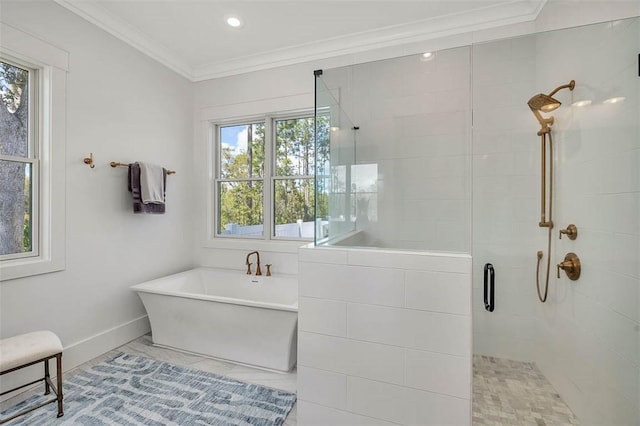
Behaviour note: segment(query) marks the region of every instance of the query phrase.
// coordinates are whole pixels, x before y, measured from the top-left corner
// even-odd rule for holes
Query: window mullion
[[[271,240],[275,232],[273,216],[273,202],[274,196],[273,192],[274,182],[273,178],[275,169],[275,128],[272,117],[269,116],[265,118],[265,142],[264,146],[265,150],[263,196],[264,206],[263,204],[264,220],[265,239]]]

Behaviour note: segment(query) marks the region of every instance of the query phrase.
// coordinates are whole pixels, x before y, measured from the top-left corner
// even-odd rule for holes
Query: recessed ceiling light
[[[234,28],[238,28],[242,26],[242,22],[241,19],[236,16],[227,16],[226,19],[226,23],[230,26]]]
[[[586,99],[584,100],[577,101],[573,103],[572,102],[572,106],[581,107],[590,105],[593,102],[590,100]]]
[[[610,98],[603,101],[603,103],[608,104],[613,104],[622,102],[627,98],[623,97],[612,97],[614,98]]]
[[[427,61],[432,60],[435,56],[436,55],[432,52],[426,52],[422,54],[420,58],[423,61]]]

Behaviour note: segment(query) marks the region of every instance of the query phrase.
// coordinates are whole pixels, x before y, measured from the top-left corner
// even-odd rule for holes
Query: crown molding
[[[200,81],[283,66],[357,53],[388,47],[423,41],[513,24],[534,21],[548,0],[529,0],[525,2],[515,2],[453,15],[448,15],[379,29],[326,40],[269,51],[256,55],[247,56],[223,62],[214,62],[194,67],[194,81]]]
[[[55,2],[99,27],[190,80],[194,82],[284,66],[405,44],[424,41],[512,24],[534,21],[548,0],[513,0],[505,3],[464,12],[411,22],[319,41],[264,52],[260,54],[241,57],[230,60],[203,64],[190,64],[154,41],[131,25],[114,16],[102,7],[90,1],[54,0]]]
[[[109,33],[124,42],[188,79],[194,82],[194,76],[191,67],[187,62],[180,58],[163,46],[149,38],[148,36],[126,22],[115,16],[99,5],[90,1],[53,0],[58,4]]]

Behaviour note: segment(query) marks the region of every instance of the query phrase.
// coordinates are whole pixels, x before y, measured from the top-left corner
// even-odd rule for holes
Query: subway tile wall
[[[536,363],[582,421],[588,424],[640,424],[640,184],[640,79],[637,74],[640,30],[638,18],[477,44],[469,48],[438,52],[437,61],[415,67],[416,56],[345,68],[333,83],[340,88],[342,105],[361,127],[358,137],[358,161],[378,163],[378,227],[365,230],[385,246],[468,252],[468,212],[472,212],[473,341],[475,353]],[[424,365],[412,359],[409,350],[436,352],[418,334],[409,337],[389,326],[427,320],[431,312],[455,314],[460,288],[449,281],[439,282],[440,273],[456,272],[455,262],[445,257],[424,259],[423,271],[417,258],[390,259],[384,252],[340,250],[314,253],[323,265],[313,273],[326,279],[309,298],[323,300],[311,308],[336,316],[319,325],[301,312],[301,322],[308,333],[405,349],[403,365]],[[538,227],[540,211],[540,147],[539,124],[525,103],[535,94],[548,91],[573,79],[577,81],[576,90],[557,93],[563,107],[553,112],[556,119],[553,129],[555,167],[554,228],[548,301],[541,305],[535,290],[536,251],[546,251],[546,230]],[[571,250],[582,258],[582,276],[577,282],[556,278],[554,266]],[[496,269],[496,310],[491,314],[484,310],[482,288],[484,264],[490,262]],[[384,382],[395,396],[395,386],[414,386],[399,380],[399,373],[388,367],[389,376],[382,377],[351,373],[345,366],[307,367]],[[321,409],[328,416],[344,415],[344,407],[302,400],[301,404],[314,413]],[[558,239],[557,231],[571,223],[579,226],[578,240]],[[347,408],[350,423],[367,422],[370,417]],[[355,276],[366,276],[377,288],[357,287]],[[587,107],[574,107],[572,102],[591,96],[593,103]],[[379,421],[401,422],[409,419],[386,414]],[[614,96],[625,96],[624,102],[609,105],[603,101]],[[378,355],[393,364],[394,354],[386,350]],[[446,355],[455,357],[457,342],[453,339]],[[437,288],[440,296],[437,300],[426,296]],[[357,408],[361,402],[347,397],[346,402]],[[447,69],[446,62],[460,66],[461,70]],[[313,270],[301,252],[301,264]],[[348,390],[361,382],[345,381]],[[471,99],[464,99],[465,90],[471,92]],[[403,296],[395,290],[404,285]],[[419,284],[428,280],[429,288]]]
[[[471,258],[467,255],[448,255],[377,250],[305,247],[299,250],[299,296],[298,421],[302,424],[391,424],[452,425],[471,424]]]
[[[568,252],[576,252],[582,261],[582,273],[579,281],[570,281],[563,273],[560,280],[552,280],[549,303],[537,306],[537,320],[535,330],[536,360],[541,370],[565,398],[581,420],[588,424],[640,424],[639,404],[640,398],[640,303],[640,116],[638,62],[640,47],[640,20],[636,18],[541,34],[537,38],[537,57],[546,59],[538,67],[536,81],[538,87],[551,87],[575,78],[576,90],[562,95],[564,105],[555,114],[557,209],[558,229],[575,222],[580,232],[576,241],[554,238],[555,264]],[[572,101],[591,99],[591,105],[581,107],[571,106]],[[625,97],[624,101],[616,103],[604,102],[614,97]]]
[[[537,226],[540,216],[540,166],[539,161],[540,137],[536,135],[539,125],[527,105],[529,98],[544,89],[536,88],[536,35],[526,36],[474,45],[472,50],[473,131],[472,151],[473,156],[473,315],[474,353],[529,362],[534,361],[534,329],[537,298],[535,287],[536,251],[546,249],[545,231]],[[485,263],[491,263],[495,270],[495,308],[492,313],[485,310],[483,295],[483,273]]]
[[[470,171],[471,104],[470,99],[470,47],[438,51],[430,61],[421,60],[421,54],[324,71],[323,78],[328,87],[336,89],[342,108],[359,129],[355,135],[357,165],[373,164],[377,166],[377,177],[375,193],[368,204],[364,204],[366,220],[358,211],[358,229],[366,234],[360,238],[364,245],[466,253],[470,253],[470,200],[471,196]]]
[[[638,18],[473,45],[473,179],[474,353],[535,362],[584,424],[639,424],[640,350],[639,334],[640,256],[640,162],[638,53],[640,49],[640,30]],[[564,104],[552,114],[556,120],[553,126],[555,176],[553,252],[548,302],[538,303],[535,287],[535,251],[546,250],[546,230],[539,229],[540,165],[540,139],[536,134],[539,126],[525,102],[536,93],[546,92],[575,78],[575,91],[562,90],[555,96]],[[492,313],[484,312],[482,296],[482,266],[489,261],[496,267],[496,310]],[[554,267],[570,251],[580,255],[583,273],[578,281],[570,281],[563,272],[557,280]],[[571,223],[579,228],[578,240],[558,239],[558,230]],[[624,103],[608,104],[602,101],[615,96],[625,96]],[[576,107],[571,103],[585,99],[593,100],[590,106]]]

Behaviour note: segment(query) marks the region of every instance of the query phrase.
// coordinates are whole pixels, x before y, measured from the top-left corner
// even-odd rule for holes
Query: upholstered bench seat
[[[62,344],[57,335],[50,331],[37,331],[0,340],[0,372],[4,372],[24,365],[33,363],[62,352],[63,350]]]
[[[7,418],[0,419],[0,424],[53,402],[58,402],[58,417],[63,416],[62,373],[62,344],[57,335],[50,331],[36,331],[0,340],[0,376],[41,362],[44,362],[44,377],[1,393],[3,395],[42,381],[45,381],[45,395],[49,394],[52,388],[57,397],[14,414]],[[56,358],[57,376],[57,385],[54,385],[50,378],[49,369],[49,362],[51,358]]]

